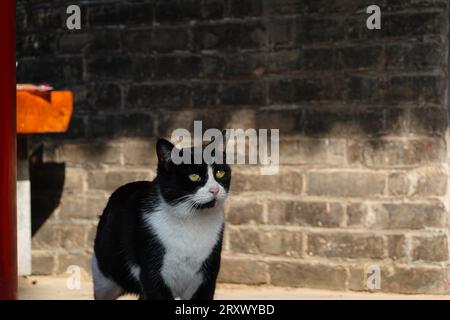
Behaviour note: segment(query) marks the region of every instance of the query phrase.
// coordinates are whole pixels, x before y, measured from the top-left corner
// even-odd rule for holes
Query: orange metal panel
[[[16,94],[17,102],[17,133],[46,133],[67,132],[73,109],[73,96],[71,91],[49,91],[45,92],[33,91],[26,91],[18,90]]]

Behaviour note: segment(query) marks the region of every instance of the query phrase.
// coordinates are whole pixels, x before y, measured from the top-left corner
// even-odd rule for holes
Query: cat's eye
[[[189,176],[188,176],[191,181],[196,182],[200,181],[200,179],[201,179],[199,174],[193,173],[194,174],[189,174]]]
[[[218,170],[215,174],[216,178],[220,179],[224,177],[225,175],[225,171],[221,170]]]

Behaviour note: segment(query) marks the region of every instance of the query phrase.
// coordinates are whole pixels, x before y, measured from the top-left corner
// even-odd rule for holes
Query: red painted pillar
[[[15,88],[16,79],[15,52],[15,0],[0,0],[0,299],[17,299],[17,241],[16,237],[17,233],[16,226],[16,118],[15,99],[16,95]]]

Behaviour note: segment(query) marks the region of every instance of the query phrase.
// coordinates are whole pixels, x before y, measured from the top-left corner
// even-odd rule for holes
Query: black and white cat
[[[140,181],[127,184],[117,189],[111,196],[100,218],[95,241],[92,268],[95,299],[115,299],[123,294],[130,293],[138,294],[141,299],[213,299],[217,275],[219,270],[224,223],[223,203],[228,194],[232,172],[228,165],[215,163],[208,165],[204,161],[200,164],[174,164],[171,160],[171,153],[174,145],[167,140],[159,139],[157,143],[158,166],[156,178],[152,181]],[[202,152],[202,148],[185,148],[180,152],[190,152],[193,160],[195,152]]]

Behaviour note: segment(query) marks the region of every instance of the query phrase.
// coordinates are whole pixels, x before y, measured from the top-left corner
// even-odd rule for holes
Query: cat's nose
[[[217,196],[218,192],[219,192],[219,188],[217,187],[211,187],[210,189],[209,187],[209,191],[213,196]]]

